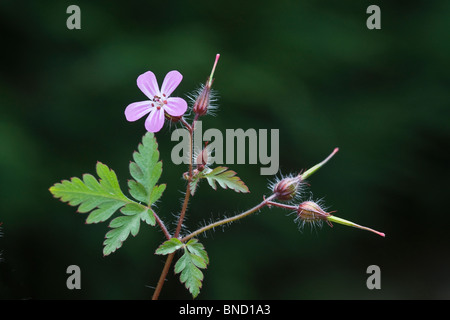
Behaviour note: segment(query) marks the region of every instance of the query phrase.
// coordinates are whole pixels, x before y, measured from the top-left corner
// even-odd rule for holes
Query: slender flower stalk
[[[181,227],[183,224],[184,219],[189,201],[189,197],[191,193],[190,185],[192,180],[192,169],[193,165],[192,162],[193,146],[194,140],[193,142],[194,126],[195,120],[194,120],[191,125],[191,129],[189,132],[189,176],[187,181],[186,192],[180,214],[178,221],[177,230],[176,228],[174,236],[176,239],[180,235]]]
[[[267,205],[269,206],[273,206],[278,207],[289,210],[297,211],[298,207],[299,206],[285,204],[283,203],[279,203],[271,201],[268,201]]]
[[[185,242],[194,237],[209,230],[213,229],[219,226],[233,222],[248,216],[258,211],[268,204],[276,197],[275,195],[271,195],[260,203],[254,207],[244,212],[239,214],[210,224],[195,231],[181,239],[182,242]]]
[[[190,124],[186,122],[186,120],[182,117],[180,120],[181,123],[185,126],[188,131],[192,131],[193,130]]]
[[[185,195],[176,230],[172,238],[178,238],[184,219],[187,209],[191,192],[190,191],[190,184],[192,179],[193,163],[192,159],[193,147],[193,133],[194,125],[196,120],[195,118],[192,124],[193,125],[189,125],[183,117],[180,119],[183,124],[188,130],[190,139],[189,144],[190,144],[189,169],[189,173]],[[166,278],[175,254],[176,253],[170,253],[167,258],[157,285],[151,300],[157,300],[164,284]]]

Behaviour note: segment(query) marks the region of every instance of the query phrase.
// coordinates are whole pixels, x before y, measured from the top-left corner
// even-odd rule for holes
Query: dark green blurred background
[[[207,79],[216,53],[221,54],[214,85],[220,96],[218,116],[205,118],[204,128],[253,128],[280,129],[280,171],[287,175],[316,164],[338,146],[341,152],[309,180],[314,198],[323,198],[331,210],[338,210],[338,216],[387,233],[384,239],[368,232],[339,225],[300,232],[292,217],[277,209],[268,209],[200,239],[211,257],[199,299],[450,299],[449,214],[445,205],[448,197],[449,123],[450,1],[199,1],[76,1],[2,1],[0,6],[1,58],[0,95],[0,220],[4,234],[0,241],[3,260],[0,264],[0,297],[11,299],[150,299],[165,261],[152,253],[164,237],[158,230],[142,224],[139,235],[126,241],[123,247],[109,257],[102,257],[102,244],[108,224],[84,225],[86,216],[52,197],[47,188],[60,180],[95,172],[96,161],[102,161],[115,170],[125,191],[128,177],[128,164],[145,130],[143,120],[129,124],[122,113],[129,103],[145,99],[135,84],[138,75],[151,69],[161,82],[167,72],[177,68],[185,77],[175,93],[184,97]],[[237,194],[230,190],[213,191],[204,182],[190,204],[186,226],[191,231],[210,218],[233,214],[259,203],[272,177],[259,175],[259,165],[231,165],[250,188],[251,194]],[[156,210],[165,221],[173,221],[182,201],[184,166],[176,166],[170,161],[171,133],[167,125],[157,136],[164,165],[162,179],[168,186]],[[191,298],[172,271],[161,295],[162,299]],[[66,8],[73,3],[81,8],[81,30],[66,29]],[[66,289],[66,268],[73,263],[81,268],[81,290]],[[380,5],[382,30],[368,30],[366,8],[371,4]],[[367,266],[378,265],[381,269],[381,290],[367,290]]]

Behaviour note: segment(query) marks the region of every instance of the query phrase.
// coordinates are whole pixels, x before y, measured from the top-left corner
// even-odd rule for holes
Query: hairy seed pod
[[[283,201],[287,201],[295,199],[296,196],[300,187],[301,180],[298,176],[296,177],[291,177],[285,178],[281,180],[277,183],[275,185],[273,188],[273,192],[276,196],[276,199]]]
[[[195,101],[193,108],[193,112],[199,116],[202,116],[206,114],[208,110],[208,108],[210,104],[210,96],[211,88],[208,83],[209,79],[206,84],[201,91],[199,95]]]
[[[218,54],[217,53],[216,57],[211,73],[207,80],[205,84],[199,93],[194,103],[193,110],[193,111],[196,115],[197,116],[201,116],[206,115],[208,110],[211,106],[210,107],[211,99],[211,88],[214,80],[213,77],[220,55]]]
[[[297,212],[298,216],[302,221],[307,222],[319,222],[324,220],[328,222],[328,217],[331,216],[330,213],[325,212],[320,206],[320,205],[312,201],[305,201],[298,206]]]

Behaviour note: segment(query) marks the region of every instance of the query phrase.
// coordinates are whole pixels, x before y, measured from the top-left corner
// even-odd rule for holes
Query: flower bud
[[[211,88],[209,85],[209,79],[206,84],[201,91],[195,102],[193,107],[193,111],[196,115],[201,116],[205,115],[207,113],[209,105],[210,105],[210,96]]]
[[[276,196],[276,199],[284,201],[287,201],[295,199],[297,195],[300,186],[301,180],[298,176],[296,177],[291,177],[285,178],[276,183],[273,188],[273,192]]]
[[[197,156],[195,164],[197,165],[197,169],[200,171],[203,171],[205,167],[208,163],[208,152],[206,144],[205,147]]]

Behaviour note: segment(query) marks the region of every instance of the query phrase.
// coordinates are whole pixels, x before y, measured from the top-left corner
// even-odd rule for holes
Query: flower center
[[[156,107],[159,110],[165,105],[167,104],[167,100],[160,100],[162,99],[158,96],[154,96],[152,100],[153,101],[151,105],[152,107]],[[163,96],[164,97],[165,97],[164,93]]]

